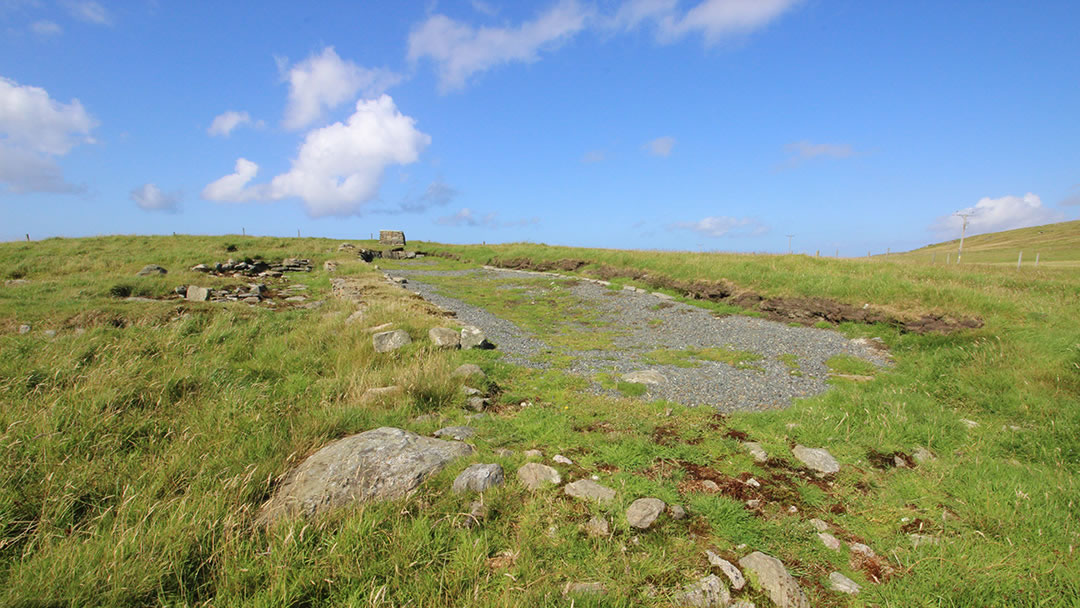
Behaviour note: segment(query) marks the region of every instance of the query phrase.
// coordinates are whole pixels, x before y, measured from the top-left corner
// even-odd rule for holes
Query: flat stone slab
[[[830,585],[831,589],[844,593],[852,595],[857,595],[861,590],[861,586],[851,579],[838,572],[832,572],[829,577]]]
[[[379,353],[384,353],[399,349],[412,342],[411,338],[407,332],[399,329],[400,330],[394,330],[376,333],[372,337],[375,351]]]
[[[557,485],[562,481],[559,472],[555,469],[549,466],[533,462],[525,464],[518,469],[517,474],[519,480],[524,486],[530,490],[537,490],[548,484]]]
[[[627,382],[655,385],[664,384],[668,381],[660,372],[653,370],[641,370],[628,373],[622,375],[622,379]]]
[[[425,479],[441,470],[451,461],[469,455],[474,450],[467,444],[423,437],[411,432],[391,427],[382,427],[333,441],[310,456],[288,474],[271,499],[263,505],[259,518],[267,524],[283,517],[298,515],[311,516],[338,508],[370,501],[395,499],[405,496],[419,486]]]
[[[137,276],[158,276],[167,274],[167,269],[158,265],[150,264],[145,266],[139,271],[137,272]]]
[[[185,295],[186,300],[191,301],[196,301],[200,302],[209,300],[210,296],[210,289],[198,286],[188,285]]]
[[[646,529],[650,527],[664,510],[667,505],[662,501],[655,498],[639,498],[630,505],[626,512],[627,521],[631,526],[641,529]]]
[[[732,587],[736,590],[740,590],[745,586],[746,582],[744,577],[739,569],[732,563],[720,557],[711,551],[706,550],[706,556],[710,564],[720,569],[730,581]]]
[[[777,559],[761,552],[756,551],[738,560],[741,567],[750,573],[750,577],[756,586],[766,591],[772,601],[780,608],[810,608],[809,600],[795,579],[791,576],[782,563]]]
[[[765,463],[768,459],[768,454],[758,442],[744,442],[743,446],[753,458],[756,463]]]
[[[839,471],[840,465],[828,451],[822,448],[809,448],[801,445],[797,445],[793,450],[793,455],[800,461],[809,468],[818,472],[826,474],[833,474]]]
[[[615,490],[605,487],[594,481],[589,479],[584,479],[567,484],[564,488],[564,492],[568,495],[577,498],[597,501],[603,503],[614,499],[616,495]]]

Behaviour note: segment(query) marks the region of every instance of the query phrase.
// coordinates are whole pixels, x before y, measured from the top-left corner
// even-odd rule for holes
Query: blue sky
[[[848,255],[908,249],[959,235],[958,210],[974,211],[969,234],[1080,218],[1080,53],[1076,41],[1080,3],[1063,2],[872,2],[849,0],[588,0],[359,3],[0,0],[0,240],[107,234],[236,233],[361,238],[385,228],[404,229],[410,238],[458,243],[527,241],[598,247],[783,252],[790,233],[795,251]]]

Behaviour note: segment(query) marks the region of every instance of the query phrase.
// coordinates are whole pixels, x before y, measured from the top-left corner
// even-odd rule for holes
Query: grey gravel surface
[[[709,310],[641,292],[613,289],[583,280],[568,289],[616,329],[615,350],[571,351],[572,362],[566,371],[589,378],[601,373],[620,375],[649,368],[660,372],[668,382],[647,386],[647,397],[692,405],[710,405],[724,411],[768,409],[787,406],[793,398],[818,394],[828,389],[826,360],[836,354],[848,354],[880,365],[888,365],[887,355],[867,345],[853,343],[837,331],[793,326],[737,314],[718,318]],[[550,367],[541,354],[553,350],[540,335],[534,335],[482,309],[440,293],[440,288],[422,282],[424,275],[459,276],[468,281],[522,278],[534,278],[541,273],[488,269],[452,271],[404,270],[388,271],[392,276],[409,278],[406,286],[440,307],[454,311],[461,322],[483,328],[508,362],[536,368]],[[698,367],[651,365],[642,360],[643,355],[658,348],[678,350],[710,347],[755,352],[763,357],[751,364],[761,369],[739,369],[721,362],[701,361]],[[777,357],[783,355],[797,355],[800,375],[793,375],[791,369]],[[593,392],[609,392],[594,384]]]

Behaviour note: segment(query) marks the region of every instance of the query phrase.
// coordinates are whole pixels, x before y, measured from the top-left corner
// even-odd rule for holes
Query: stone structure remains
[[[384,230],[380,230],[380,245],[395,247],[406,247],[406,242],[405,236],[402,231]]]

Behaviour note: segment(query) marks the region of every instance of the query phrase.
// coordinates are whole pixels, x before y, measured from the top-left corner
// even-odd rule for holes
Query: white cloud
[[[90,133],[99,123],[85,111],[77,98],[66,104],[52,99],[43,88],[21,85],[0,76],[0,181],[16,192],[46,191],[51,192],[71,192],[79,189],[64,180],[55,158],[66,154],[79,143],[94,143]]]
[[[680,222],[669,225],[669,229],[682,229],[692,231],[713,238],[725,237],[760,236],[769,232],[769,227],[752,218],[737,218],[725,216],[710,216],[695,222]]]
[[[538,217],[511,221],[499,221],[497,211],[478,216],[470,208],[463,208],[455,214],[438,218],[435,223],[439,225],[459,227],[464,226],[473,227],[494,228],[520,227],[538,224],[540,221]]]
[[[303,128],[320,119],[325,112],[353,100],[362,92],[365,97],[376,97],[401,80],[400,76],[387,70],[364,68],[350,61],[342,60],[336,53],[333,47],[326,47],[320,54],[311,56],[288,69],[285,78],[289,84],[288,101],[283,122],[285,127],[291,129]]]
[[[267,184],[249,185],[258,172],[258,164],[242,158],[237,161],[235,172],[211,183],[203,190],[202,197],[208,200],[228,202],[243,202],[255,200],[274,200],[297,197],[303,200],[309,215],[316,217],[332,215],[341,216],[360,214],[365,204],[377,196],[383,173],[388,166],[409,164],[418,160],[420,152],[430,144],[431,137],[415,129],[415,120],[400,113],[389,96],[383,94],[379,99],[358,101],[354,112],[345,123],[339,122],[308,132],[289,171],[275,177]]]
[[[139,208],[150,211],[158,211],[173,212],[177,211],[181,197],[180,193],[163,193],[154,183],[148,183],[131,191],[129,196],[136,204]]]
[[[672,153],[676,141],[674,137],[668,136],[662,136],[648,142],[642,147],[647,151],[654,156],[667,157]]]
[[[971,215],[968,220],[967,234],[972,235],[1040,225],[1064,220],[1064,213],[1044,207],[1039,196],[1032,193],[1028,193],[1021,197],[1009,195],[994,199],[987,197],[980,199],[976,205],[957,212]],[[957,238],[960,234],[963,220],[957,215],[940,216],[930,229],[943,237]]]
[[[496,15],[498,12],[498,8],[494,7],[490,4],[481,0],[471,0],[471,4],[474,10],[490,17]]]
[[[609,22],[609,26],[629,30],[649,21],[656,25],[658,38],[664,42],[671,42],[691,33],[702,33],[706,44],[714,44],[729,36],[749,33],[768,24],[798,4],[802,0],[704,0],[684,13],[679,13],[676,0],[631,0],[624,4]]]
[[[206,132],[212,136],[228,136],[236,128],[242,125],[248,125],[259,127],[263,125],[262,121],[253,121],[248,112],[244,111],[240,112],[229,110],[215,117]]]
[[[35,34],[43,37],[47,37],[62,34],[64,30],[57,23],[47,20],[40,20],[30,24],[30,30]]]
[[[439,178],[428,185],[423,194],[417,197],[409,197],[400,202],[399,210],[389,212],[394,213],[400,212],[407,213],[421,213],[432,207],[447,205],[459,194],[457,190],[448,185]]]
[[[77,19],[90,23],[101,25],[111,25],[112,21],[110,14],[102,5],[95,1],[91,0],[68,0],[63,4],[67,7],[69,14]]]
[[[471,75],[511,62],[531,62],[537,60],[540,50],[552,47],[576,34],[585,27],[588,14],[573,0],[563,0],[533,20],[514,27],[474,27],[442,15],[433,15],[410,33],[408,55],[412,62],[428,57],[437,64],[441,90],[446,91],[462,88]]]

